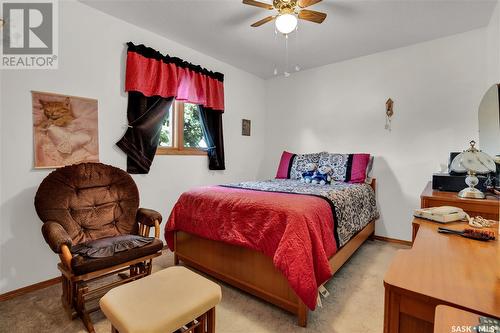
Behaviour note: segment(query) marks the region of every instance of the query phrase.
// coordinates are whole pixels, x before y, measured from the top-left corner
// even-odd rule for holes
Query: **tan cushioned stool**
[[[145,332],[152,333],[159,332],[163,333],[173,332],[187,324],[194,325],[193,320],[197,319],[201,321],[196,332],[210,333],[214,331],[215,323],[215,306],[221,301],[221,289],[219,285],[183,267],[177,266],[168,268],[136,281],[114,288],[101,298],[100,305],[103,312],[112,324],[112,328],[122,333],[138,333]],[[202,325],[208,327],[202,329]]]

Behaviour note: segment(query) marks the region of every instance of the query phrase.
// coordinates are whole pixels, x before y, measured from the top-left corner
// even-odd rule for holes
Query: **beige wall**
[[[60,1],[60,68],[53,71],[0,71],[0,294],[8,291],[57,276],[56,264],[57,258],[43,241],[40,231],[41,224],[33,209],[33,199],[37,186],[49,171],[33,169],[32,125],[30,90],[48,91],[99,99],[99,132],[101,161],[125,168],[125,156],[114,144],[124,133],[126,125],[126,95],[123,91],[125,42],[143,43],[159,50],[226,74],[226,112],[224,116],[227,168],[225,172],[208,171],[206,157],[161,156],[156,159],[149,175],[134,176],[141,193],[141,206],[157,209],[167,218],[171,208],[180,193],[193,186],[274,177],[281,150],[286,149],[296,152],[329,150],[339,152],[370,152],[376,156],[374,172],[378,180],[378,196],[382,217],[377,226],[377,234],[395,238],[410,239],[411,210],[419,205],[419,194],[441,162],[445,163],[449,151],[463,149],[469,140],[477,137],[477,110],[481,97],[491,83],[500,81],[500,14],[497,8],[487,28],[326,66],[295,74],[287,79],[282,78],[265,81],[198,52],[73,1]],[[392,133],[384,129],[384,103],[389,96],[396,102]],[[241,137],[241,118],[252,119],[252,137]]]
[[[294,152],[328,151],[333,152],[367,152],[375,155],[374,175],[377,179],[377,189],[381,218],[376,225],[376,235],[409,240],[411,235],[411,215],[413,209],[419,207],[419,195],[441,163],[446,163],[449,152],[463,149],[471,139],[477,139],[478,127],[477,111],[482,95],[485,91],[485,28],[465,33],[321,67],[298,73],[288,78],[278,78],[267,82],[268,123],[266,141],[268,146],[262,177],[271,176],[275,171],[281,151],[285,149]],[[391,133],[384,129],[385,119],[385,102],[390,96],[394,101],[394,116]]]
[[[486,50],[485,54],[486,62],[486,83],[484,91],[485,93],[481,107],[481,111],[478,113],[479,117],[479,126],[480,130],[479,139],[479,148],[492,155],[500,154],[500,139],[499,135],[500,131],[498,117],[498,90],[495,85],[500,84],[500,0],[499,0],[490,20],[489,24],[486,29]]]
[[[141,206],[157,209],[167,219],[171,208],[182,191],[194,186],[252,179],[256,179],[264,147],[265,101],[264,80],[147,31],[97,11],[78,2],[60,0],[60,32],[59,37],[60,53],[59,70],[22,70],[0,71],[1,90],[0,140],[1,144],[0,177],[0,293],[58,276],[56,267],[57,257],[44,242],[40,231],[41,223],[34,212],[33,199],[37,186],[50,170],[33,170],[32,122],[30,90],[47,91],[99,99],[99,125],[100,157],[102,162],[126,168],[126,157],[115,145],[126,129],[126,95],[123,91],[123,82],[125,43],[131,41],[148,45],[164,53],[168,53],[225,74],[225,93],[226,111],[224,117],[224,128],[227,171],[221,172],[208,171],[206,156],[160,156],[156,158],[149,175],[134,176],[141,194]],[[252,137],[241,136],[241,118],[252,119]]]
[[[486,81],[487,87],[491,86],[492,84],[496,84],[500,83],[500,0],[499,0],[493,13],[489,24],[486,29],[486,52],[485,52],[487,71]]]

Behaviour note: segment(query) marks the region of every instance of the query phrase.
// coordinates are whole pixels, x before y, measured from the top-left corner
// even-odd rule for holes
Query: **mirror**
[[[479,111],[479,144],[482,151],[493,157],[500,154],[500,97],[499,95],[500,85],[493,85],[485,94],[480,104]]]

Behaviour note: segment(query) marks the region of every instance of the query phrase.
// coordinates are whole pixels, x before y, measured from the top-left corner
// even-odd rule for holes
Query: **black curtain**
[[[208,147],[209,169],[212,170],[225,170],[224,148],[222,118],[222,112],[208,108],[199,105],[198,108],[200,113],[200,117],[206,142]]]
[[[159,142],[160,134],[162,125],[172,103],[174,98],[165,98],[158,96],[148,97],[139,92],[133,91],[128,91],[128,101],[127,116],[129,125],[125,134],[116,145],[127,154],[127,171],[132,174],[147,174],[154,159]]]

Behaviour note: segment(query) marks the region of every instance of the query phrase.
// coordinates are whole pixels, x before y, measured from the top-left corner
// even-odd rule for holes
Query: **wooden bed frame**
[[[174,237],[174,260],[176,265],[181,261],[187,265],[258,297],[298,316],[298,326],[307,327],[308,308],[297,296],[281,272],[275,268],[271,258],[257,251],[217,241],[210,240],[178,230]],[[333,275],[366,240],[374,236],[375,221],[371,221],[329,260]],[[375,191],[375,178],[370,185]]]

